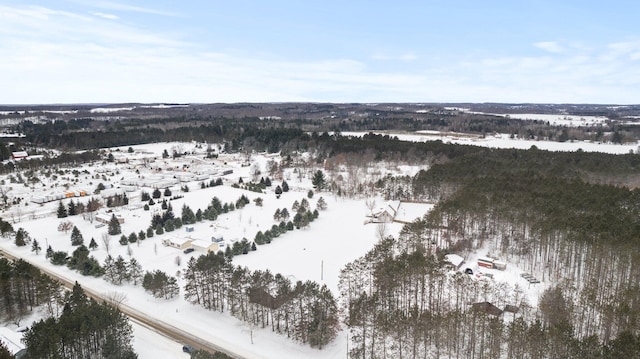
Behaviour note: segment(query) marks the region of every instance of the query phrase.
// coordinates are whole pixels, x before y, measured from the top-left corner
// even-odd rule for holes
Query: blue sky
[[[304,101],[331,102],[507,102],[640,104],[640,27],[637,23],[640,3],[629,1],[505,1],[489,0],[355,1],[188,1],[60,0],[54,1],[0,0],[0,104],[44,103],[173,102],[259,102]]]

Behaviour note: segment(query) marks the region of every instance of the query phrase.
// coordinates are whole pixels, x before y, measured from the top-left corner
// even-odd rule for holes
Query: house
[[[462,266],[464,262],[464,258],[456,254],[447,254],[443,259],[451,265],[452,265],[455,270],[459,270],[461,266]]]
[[[213,242],[200,239],[193,239],[191,242],[191,247],[197,251],[204,253],[217,252],[219,248],[218,243]]]
[[[498,317],[498,316],[502,315],[503,311],[491,303],[489,302],[481,302],[477,303],[473,303],[471,309],[474,311]]]
[[[393,221],[397,213],[398,209],[400,205],[400,201],[389,201],[387,204],[380,208],[376,211],[372,213],[372,217],[371,222],[376,223],[389,223]]]
[[[25,151],[15,151],[14,153],[13,151],[11,156],[13,160],[25,159],[29,157],[28,153]]]
[[[0,327],[0,342],[4,343],[10,353],[16,357],[14,358],[20,359],[26,354],[26,350],[24,345],[22,342],[22,333],[15,332],[5,327]]]
[[[180,238],[175,237],[171,238],[167,238],[162,240],[163,245],[183,250],[187,248],[191,247],[192,240],[188,238]]]

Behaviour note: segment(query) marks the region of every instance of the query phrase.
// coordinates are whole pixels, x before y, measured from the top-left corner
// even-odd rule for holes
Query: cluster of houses
[[[68,198],[81,197],[87,196],[90,193],[83,189],[79,189],[77,190],[70,190],[63,192],[59,192],[51,194],[36,196],[31,196],[31,202],[39,204],[60,200]]]

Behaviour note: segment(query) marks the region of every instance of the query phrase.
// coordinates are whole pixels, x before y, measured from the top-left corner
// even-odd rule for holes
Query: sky
[[[105,103],[137,102],[156,103],[279,102],[492,102],[640,104],[640,28],[637,24],[640,3],[631,1],[507,0],[338,1],[334,0],[284,1],[218,1],[30,0],[0,0],[0,104]]]

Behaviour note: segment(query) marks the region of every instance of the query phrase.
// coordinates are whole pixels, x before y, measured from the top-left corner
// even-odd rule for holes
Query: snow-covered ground
[[[527,114],[505,114],[489,113],[473,111],[467,108],[451,107],[445,107],[446,110],[453,111],[458,111],[473,114],[488,115],[501,117],[505,117],[524,120],[549,122],[550,125],[557,126],[575,127],[586,126],[596,126],[604,124],[609,118],[602,116],[586,116],[563,114],[537,114],[533,113]]]
[[[620,144],[579,141],[558,142],[552,141],[541,141],[512,138],[507,134],[500,134],[493,136],[488,136],[484,137],[460,134],[460,136],[445,134],[435,131],[418,131],[414,133],[400,133],[376,131],[370,131],[376,134],[380,134],[392,136],[404,141],[421,142],[440,140],[445,143],[469,145],[492,148],[505,148],[528,149],[534,146],[542,150],[571,152],[581,150],[587,152],[598,152],[614,154],[623,154],[640,151],[640,147],[638,143],[630,143]],[[345,136],[353,136],[360,137],[369,132],[341,132]]]
[[[145,270],[158,269],[178,278],[181,286],[185,283],[180,275],[190,257],[199,253],[184,254],[181,250],[161,245],[162,238],[189,236],[207,240],[214,236],[222,235],[227,243],[246,238],[251,241],[257,232],[272,228],[275,209],[287,208],[291,214],[293,202],[307,198],[313,211],[320,196],[324,198],[328,206],[309,227],[286,233],[247,255],[234,257],[233,263],[253,269],[265,269],[288,276],[293,280],[313,280],[327,285],[336,296],[339,271],[347,264],[370,250],[380,235],[378,226],[364,223],[369,212],[364,199],[347,199],[325,192],[316,192],[310,200],[306,194],[312,187],[310,177],[293,175],[290,168],[283,174],[292,190],[276,198],[272,189],[281,182],[272,178],[273,186],[262,194],[230,187],[242,177],[246,183],[252,177],[251,172],[257,169],[261,171],[260,176],[267,176],[267,162],[280,160],[278,156],[255,154],[248,158],[242,155],[226,155],[216,159],[203,159],[207,144],[185,143],[159,143],[132,146],[133,153],[125,147],[113,152],[116,159],[126,163],[77,167],[77,174],[61,173],[41,178],[39,183],[25,185],[7,182],[12,194],[26,199],[22,205],[0,215],[5,220],[15,219],[14,229],[22,227],[45,248],[49,244],[55,250],[73,251],[69,234],[57,230],[60,221],[68,220],[78,227],[87,246],[92,237],[100,245],[92,254],[101,264],[108,254],[102,239],[107,227],[99,227],[79,215],[61,219],[55,217],[58,201],[43,204],[27,203],[30,196],[84,188],[91,192],[100,183],[117,188],[122,180],[143,180],[169,173],[173,176],[231,169],[233,173],[223,176],[224,186],[200,189],[200,181],[186,182],[171,186],[172,194],[184,197],[170,202],[176,216],[180,216],[182,205],[188,205],[193,211],[205,209],[215,195],[223,202],[234,202],[244,193],[252,202],[245,208],[222,215],[214,222],[204,221],[193,225],[193,232],[186,233],[185,227],[126,246],[118,244],[119,236],[110,236],[111,256],[135,257]],[[333,343],[320,350],[296,343],[267,329],[253,329],[253,345],[250,340],[250,331],[246,324],[225,313],[212,312],[186,302],[180,297],[168,300],[154,298],[140,287],[130,285],[114,286],[99,278],[85,277],[64,267],[54,266],[46,260],[43,252],[38,255],[30,251],[30,246],[17,248],[10,239],[0,239],[0,247],[4,250],[80,283],[85,287],[101,293],[121,293],[126,295],[125,305],[156,319],[220,345],[248,358],[345,358],[347,349],[346,332],[341,332]],[[541,149],[598,151],[612,153],[625,153],[636,150],[637,146],[514,140],[504,136],[479,139],[444,137],[431,134],[398,134],[399,139],[418,141],[440,139],[447,142],[466,143],[491,147],[529,148],[534,145]],[[141,359],[161,357],[182,357],[181,344],[134,324],[135,337],[134,346]],[[114,212],[123,217],[122,232],[126,235],[148,229],[153,212],[159,211],[159,203],[144,211],[140,197],[141,190],[151,193],[153,189],[139,186],[127,194],[130,200],[129,208],[115,208]],[[522,271],[509,262],[505,271],[492,270],[494,280],[520,284],[533,302],[545,284],[531,285],[520,277]],[[404,203],[398,209],[398,220],[410,221],[427,213],[433,205]],[[164,150],[189,154],[176,160],[160,158]],[[386,235],[397,236],[403,225],[396,223],[385,226]],[[399,166],[394,169],[399,175],[416,169]],[[467,262],[473,264],[482,253],[468,255]],[[252,200],[259,197],[264,201],[260,208]],[[180,186],[189,186],[189,192],[180,192]],[[87,201],[80,197],[73,200]],[[210,180],[219,177],[212,174]]]

